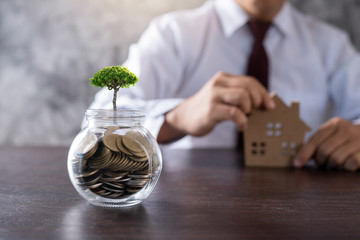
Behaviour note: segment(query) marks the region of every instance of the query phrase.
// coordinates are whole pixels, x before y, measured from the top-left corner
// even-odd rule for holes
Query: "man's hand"
[[[355,171],[360,169],[360,125],[355,125],[350,122],[340,118],[333,118],[326,122],[309,140],[300,150],[294,161],[295,167],[301,167],[313,157],[319,166],[326,166],[331,168],[342,167],[349,171]]]
[[[165,122],[159,133],[158,142],[165,142],[180,138],[186,135],[201,136],[205,135],[212,131],[215,126],[220,122],[227,120],[233,121],[237,126],[239,130],[244,130],[247,126],[247,114],[262,106],[268,109],[274,109],[275,104],[265,88],[253,77],[232,75],[223,72],[219,72],[209,81],[194,95],[172,110],[165,115]]]

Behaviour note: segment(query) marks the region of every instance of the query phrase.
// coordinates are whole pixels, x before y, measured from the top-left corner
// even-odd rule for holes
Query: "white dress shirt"
[[[218,71],[241,75],[246,74],[247,60],[254,40],[247,24],[249,17],[233,0],[210,0],[198,9],[174,12],[157,18],[153,20],[138,42],[130,47],[129,56],[124,65],[139,76],[139,83],[134,87],[119,90],[117,105],[129,108],[143,108],[147,116],[145,125],[155,137],[164,121],[164,114],[198,91]],[[338,116],[355,122],[360,116],[360,57],[351,44],[346,34],[336,28],[300,13],[287,2],[276,17],[264,40],[264,44],[270,61],[269,92],[275,92],[288,104],[294,100],[300,101],[300,117],[315,131],[328,119],[333,116]],[[234,147],[236,142],[236,125],[229,120],[217,125],[211,133],[203,137],[187,136],[168,146],[180,148]],[[91,108],[112,108],[112,92],[104,88],[96,96]]]

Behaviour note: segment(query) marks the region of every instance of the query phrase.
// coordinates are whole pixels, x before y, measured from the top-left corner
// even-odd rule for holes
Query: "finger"
[[[215,86],[220,86],[232,88],[237,87],[242,87],[246,88],[249,92],[252,100],[252,108],[255,109],[259,108],[262,104],[266,109],[271,109],[275,108],[275,103],[267,91],[261,83],[256,79],[252,77],[246,76],[233,75],[223,72],[219,72],[213,77]]]
[[[330,124],[325,123],[309,140],[308,142],[303,145],[297,155],[294,159],[294,166],[297,167],[301,167],[305,165],[315,153],[320,144],[332,135],[334,134],[334,133],[337,129],[336,125]]]
[[[263,101],[263,105],[264,105],[266,109],[271,110],[275,108],[276,106],[274,101],[270,94],[264,89],[264,92],[262,93]]]
[[[332,166],[340,166],[344,165],[346,159],[347,159],[352,155],[359,150],[359,145],[357,142],[351,141],[347,141],[340,147],[333,152],[329,158],[329,165]]]
[[[248,121],[246,116],[244,112],[241,111],[238,107],[224,104],[218,104],[214,107],[214,111],[217,114],[213,116],[213,118],[216,122],[220,122],[225,120],[229,120],[234,122],[237,126],[240,131],[244,131],[247,127]]]
[[[360,166],[360,152],[358,152],[352,156],[347,160],[346,161],[344,167],[345,169],[349,171],[354,172],[358,170],[359,170]]]
[[[251,100],[249,94],[246,89],[242,88],[232,88],[218,87],[216,92],[215,101],[230,105],[236,106],[240,108],[243,112],[247,114],[251,112],[252,111],[251,104]]]
[[[248,80],[245,76],[234,75],[223,72],[217,72],[212,79],[214,84],[217,86],[228,87],[243,87],[245,83],[246,85]]]
[[[321,142],[320,143],[315,155],[315,160],[319,166],[324,165],[335,151],[340,148],[345,144],[347,140],[347,136],[345,136],[344,131],[342,131],[338,128],[332,135]],[[329,167],[334,167],[337,165],[332,162],[329,161]]]
[[[252,100],[252,105],[253,109],[256,109],[260,107],[260,106],[264,106],[266,110],[267,109],[270,110],[274,108],[275,108],[275,103],[274,101],[268,92],[260,82],[256,79],[251,77],[247,77],[249,83],[245,86],[249,92]]]

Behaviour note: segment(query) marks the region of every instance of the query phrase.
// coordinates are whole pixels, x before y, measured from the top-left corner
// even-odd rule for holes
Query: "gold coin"
[[[139,188],[137,188],[129,187],[125,189],[127,192],[133,194],[139,192],[142,188],[143,187]]]
[[[120,151],[128,155],[133,155],[123,144],[122,140],[123,136],[119,136],[121,137],[117,138],[117,146]]]
[[[131,156],[129,156],[130,159],[134,161],[141,162],[147,161],[148,160],[147,156],[143,157]]]
[[[90,172],[82,172],[79,176],[78,174],[77,178],[86,178],[95,174],[99,172],[98,168],[97,170],[94,170]]]
[[[153,153],[153,148],[148,138],[140,132],[134,131],[129,131],[124,135],[134,140],[141,145],[141,151],[138,152],[139,154],[133,154],[139,157],[143,157],[147,154],[144,155],[143,153],[146,152],[150,157]],[[134,150],[134,153],[137,153],[137,151]]]
[[[90,189],[92,190],[95,189],[96,189],[101,186],[102,186],[102,185],[101,181],[100,183],[97,183],[93,185],[87,187]]]
[[[125,147],[131,152],[135,155],[139,157],[145,157],[146,155],[146,153],[143,146],[145,142],[147,142],[146,138],[140,133],[135,131],[128,131],[122,138],[122,142]]]
[[[116,134],[108,134],[110,135],[105,135],[102,140],[105,146],[109,149],[115,152],[119,152],[119,148],[117,146],[117,138],[120,136]]]

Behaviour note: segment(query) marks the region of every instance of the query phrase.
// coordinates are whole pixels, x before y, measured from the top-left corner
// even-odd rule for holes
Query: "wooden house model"
[[[249,117],[248,128],[244,133],[245,165],[249,167],[288,167],[292,166],[292,161],[303,142],[305,133],[306,132],[312,130],[299,117],[299,102],[292,102],[290,107],[285,104],[276,94],[273,98],[277,107],[272,110],[258,110]]]

